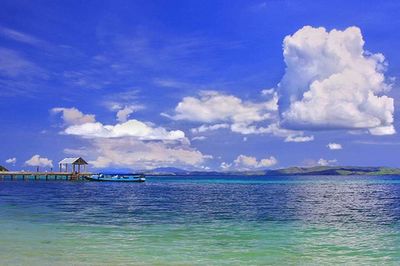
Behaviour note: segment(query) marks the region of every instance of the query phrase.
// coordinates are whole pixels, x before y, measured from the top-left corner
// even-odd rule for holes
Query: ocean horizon
[[[145,183],[125,183],[53,181],[0,181],[0,260],[2,265],[245,265],[341,264],[351,265],[370,264],[386,264],[395,265],[400,263],[400,176],[283,176],[279,177],[251,176],[186,176],[148,177]]]

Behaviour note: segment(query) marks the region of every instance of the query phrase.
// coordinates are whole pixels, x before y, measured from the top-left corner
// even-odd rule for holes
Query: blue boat
[[[119,173],[111,174],[107,174],[101,173],[99,174],[95,174],[90,176],[86,176],[85,178],[90,181],[94,181],[113,182],[145,182],[145,176],[142,174],[117,174]]]

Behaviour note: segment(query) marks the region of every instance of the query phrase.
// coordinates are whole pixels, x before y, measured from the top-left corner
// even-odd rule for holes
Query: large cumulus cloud
[[[383,54],[373,54],[364,50],[364,41],[360,29],[356,27],[350,27],[342,31],[338,30],[333,30],[329,32],[324,28],[316,28],[305,26],[294,34],[285,38],[283,44],[286,72],[278,87],[280,95],[279,108],[282,120],[281,124],[288,128],[300,130],[343,129],[367,129],[371,134],[380,135],[395,134],[393,123],[394,100],[383,94],[389,90],[391,85],[386,82],[384,74],[386,66]]]

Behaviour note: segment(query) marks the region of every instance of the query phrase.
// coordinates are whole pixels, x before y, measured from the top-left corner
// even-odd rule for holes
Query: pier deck
[[[78,180],[83,180],[85,176],[89,176],[93,173],[87,172],[78,173],[62,172],[36,172],[20,171],[16,172],[10,171],[8,172],[0,172],[0,180],[6,180],[4,179],[11,180],[67,180],[71,181]]]

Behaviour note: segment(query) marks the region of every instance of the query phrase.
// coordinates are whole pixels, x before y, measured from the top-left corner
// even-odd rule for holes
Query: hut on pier
[[[80,173],[82,169],[81,170],[81,166],[83,166],[83,172],[86,172],[86,167],[88,164],[83,158],[79,157],[76,157],[72,158],[65,158],[59,162],[59,168],[60,172],[63,172],[64,169],[67,173],[70,165],[70,171],[73,173]]]

